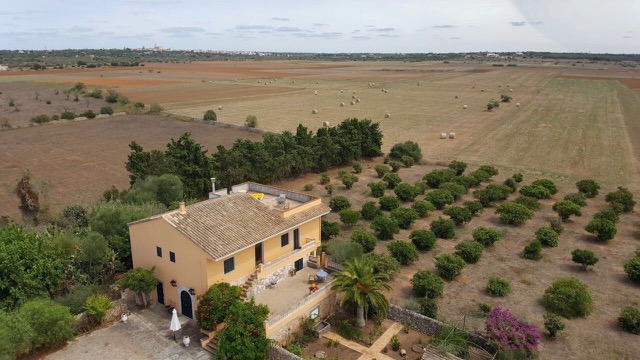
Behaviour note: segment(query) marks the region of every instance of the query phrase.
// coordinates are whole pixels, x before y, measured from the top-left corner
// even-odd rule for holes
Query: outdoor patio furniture
[[[320,282],[324,282],[324,281],[328,276],[329,275],[324,269],[320,269],[316,274],[315,276],[318,280]]]
[[[308,276],[308,280],[310,284],[311,284],[316,282],[316,276],[311,274]]]

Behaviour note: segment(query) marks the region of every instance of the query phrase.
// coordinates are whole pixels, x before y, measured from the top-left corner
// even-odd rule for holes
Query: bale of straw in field
[[[315,109],[313,109],[311,113],[313,114],[317,114],[319,112]]]
[[[513,89],[510,88],[509,91],[512,92],[513,92]]]
[[[352,95],[352,99],[356,99],[358,97],[356,95]]]
[[[356,103],[359,103],[360,101],[360,100],[358,97],[356,100]]]
[[[316,91],[313,92],[315,93],[313,94],[318,95],[318,92]]]
[[[455,99],[458,99],[459,97],[459,95],[455,95]]]
[[[259,81],[258,79],[257,83],[261,83],[260,79]]]
[[[445,132],[441,133],[440,134],[440,139],[446,139],[447,137],[447,133],[443,133]]]
[[[323,121],[323,126],[324,128],[328,128],[330,125],[331,124],[327,121],[325,121],[324,123]]]
[[[351,105],[355,105],[355,102],[353,101],[350,102]]]
[[[463,109],[467,109],[467,105],[463,105]]]
[[[498,88],[501,88],[501,85],[498,85]]]
[[[291,83],[295,84],[297,82],[295,80]]]
[[[481,92],[484,92],[486,90],[482,89],[481,88]]]
[[[421,84],[419,80],[417,83],[417,86],[421,86],[419,85]]]
[[[345,106],[345,104],[346,103],[342,102],[340,104],[341,107]]]
[[[358,92],[354,90],[353,93],[354,94],[356,94]]]
[[[383,116],[386,118],[390,118],[390,115],[391,114],[387,113]]]
[[[317,81],[316,84],[319,84],[319,81]]]
[[[388,90],[386,88],[384,92],[387,93],[388,93]]]
[[[456,133],[452,132],[449,133],[449,138],[451,139],[455,139],[456,135]]]
[[[520,107],[520,103],[516,103],[516,107]]]
[[[339,92],[344,93],[344,90],[342,90]]]
[[[380,90],[383,92],[385,92],[385,89],[383,88]]]
[[[223,108],[223,107],[221,104],[219,107],[218,105],[218,110],[222,110]]]

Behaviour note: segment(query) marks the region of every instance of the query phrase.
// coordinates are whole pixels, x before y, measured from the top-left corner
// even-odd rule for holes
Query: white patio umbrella
[[[174,342],[176,340],[175,337],[175,332],[181,329],[181,326],[178,317],[176,309],[174,308],[172,311],[172,315],[170,327],[170,330],[173,331],[174,338]]]

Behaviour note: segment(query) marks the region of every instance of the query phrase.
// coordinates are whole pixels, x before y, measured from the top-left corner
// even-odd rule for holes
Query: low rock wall
[[[304,359],[296,355],[277,345],[272,345],[269,349],[269,360],[304,360]]]

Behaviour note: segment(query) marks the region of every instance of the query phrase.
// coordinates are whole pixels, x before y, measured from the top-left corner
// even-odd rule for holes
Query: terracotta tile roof
[[[326,214],[330,211],[329,207],[322,203],[287,217],[283,217],[281,211],[272,209],[248,194],[232,194],[220,198],[205,201],[188,206],[185,214],[180,214],[178,210],[160,216],[215,259],[221,259],[242,249],[251,246],[301,224]]]

